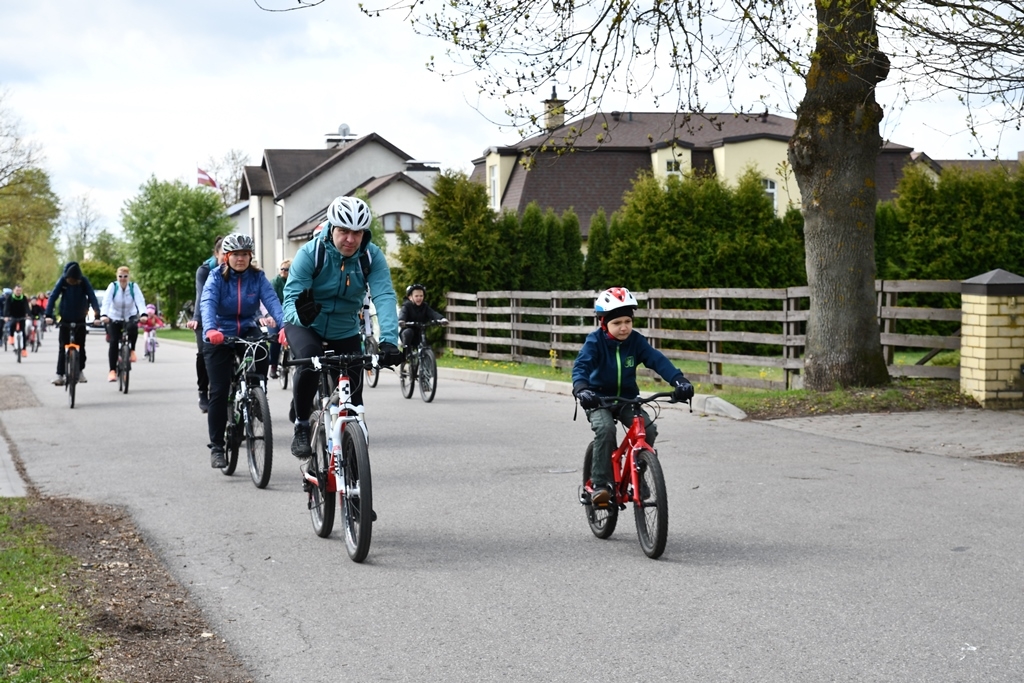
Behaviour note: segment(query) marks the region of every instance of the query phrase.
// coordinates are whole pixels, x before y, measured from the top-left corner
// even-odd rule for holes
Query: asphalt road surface
[[[0,418],[41,492],[125,506],[152,547],[199,603],[215,629],[261,681],[778,681],[895,681],[1020,682],[1024,677],[1024,469],[956,457],[925,454],[763,424],[664,410],[658,445],[669,491],[670,529],[666,554],[653,562],[639,548],[629,510],[610,541],[593,538],[576,497],[589,426],[569,397],[441,379],[434,404],[402,399],[392,373],[366,395],[376,512],[370,556],[362,566],[348,561],[339,525],[329,540],[314,536],[289,445],[288,393],[271,383],[276,458],[269,488],[255,489],[242,462],[232,478],[209,467],[205,418],[196,407],[193,348],[164,342],[154,364],[137,363],[127,397],[106,381],[101,338],[90,338],[89,384],[80,387],[77,407],[69,410],[62,390],[51,385],[55,337],[47,338],[43,351],[17,366],[8,354],[0,358],[0,374],[23,374],[42,406],[3,411]]]

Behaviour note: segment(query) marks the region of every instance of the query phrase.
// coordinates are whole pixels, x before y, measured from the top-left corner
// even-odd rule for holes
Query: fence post
[[[476,346],[477,359],[482,357],[485,347],[483,343],[484,328],[483,324],[484,320],[482,296],[479,291],[476,294],[476,318],[477,324],[476,335],[478,339]]]
[[[660,328],[660,318],[650,314],[647,318],[647,326],[646,335],[652,347],[660,350],[663,345],[661,339],[651,335],[652,331]],[[648,293],[647,308],[649,312],[653,312],[659,309],[660,298],[659,298]]]
[[[713,333],[720,332],[722,328],[722,320],[712,317],[711,311],[721,310],[721,299],[709,296],[706,299],[706,310],[708,313],[706,324],[706,331],[708,335],[706,347],[708,355],[708,369],[709,375],[716,376],[722,376],[722,363],[712,361],[712,355],[721,353],[721,342],[713,339]],[[722,389],[721,383],[712,385],[717,389]]]
[[[877,295],[878,307],[877,313],[881,326],[881,334],[884,335],[894,334],[896,330],[896,320],[884,315],[884,307],[895,307],[897,302],[898,292],[886,291],[886,281],[882,280],[877,283],[878,291]],[[882,350],[886,365],[889,366],[894,364],[894,346],[883,341],[882,344]]]
[[[791,294],[787,288],[784,303],[785,321],[783,325],[783,331],[785,339],[783,354],[784,360],[799,359],[799,346],[793,343],[793,338],[799,335],[799,322],[791,319],[790,313],[800,310],[799,297]],[[796,377],[800,376],[800,370],[785,368],[784,373],[785,389],[790,390],[794,388]]]
[[[561,340],[561,335],[554,330],[561,325],[561,315],[555,315],[554,309],[560,308],[562,299],[557,294],[553,292],[550,300],[550,304],[552,309],[550,320],[551,320],[550,345],[549,357],[552,357],[555,362],[551,367],[557,367],[558,353],[556,346]]]
[[[521,339],[522,331],[516,324],[522,321],[522,317],[521,313],[517,312],[521,299],[513,297],[514,293],[510,291],[510,360],[517,362],[521,360],[521,345],[517,345],[517,341]],[[519,348],[520,353],[516,353]]]

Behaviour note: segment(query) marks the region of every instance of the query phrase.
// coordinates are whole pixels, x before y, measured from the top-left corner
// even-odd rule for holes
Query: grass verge
[[[24,498],[0,498],[0,667],[0,679],[14,683],[44,681],[64,681],[74,683],[92,683],[101,680],[94,675],[93,654],[102,644],[99,638],[87,638],[80,632],[87,614],[72,602],[62,588],[63,579],[74,561],[56,552],[48,541],[48,527],[26,522],[24,513],[31,500]]]
[[[727,386],[717,390],[714,386],[697,383],[696,388],[698,393],[718,396],[746,412],[753,419],[770,419],[835,414],[882,412],[903,412],[925,410],[968,408],[980,408],[979,404],[971,397],[961,393],[959,383],[952,380],[898,378],[888,386],[864,389],[858,388],[839,389],[825,393],[802,390],[776,391],[748,389]],[[524,376],[553,381],[571,382],[571,370],[535,364],[476,360],[446,354],[438,357],[438,366]],[[658,381],[640,380],[641,392],[664,390],[666,384]],[[697,370],[682,363],[681,368],[684,372]]]

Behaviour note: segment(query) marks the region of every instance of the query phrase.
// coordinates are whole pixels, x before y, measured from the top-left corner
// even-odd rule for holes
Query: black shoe
[[[591,495],[591,503],[597,507],[606,507],[611,500],[612,496],[610,487],[606,486],[601,486],[595,487]]]
[[[208,413],[209,407],[209,403],[208,394],[205,392],[200,392],[198,400],[200,412],[205,414]]]
[[[294,428],[294,433],[291,445],[291,453],[298,459],[308,458],[312,456],[312,450],[310,444],[310,425],[296,424]]]
[[[211,467],[220,469],[227,466],[227,461],[223,447],[217,446],[213,446],[211,449]]]
[[[271,366],[269,373],[270,380],[271,379],[278,379],[279,377],[277,366]]]

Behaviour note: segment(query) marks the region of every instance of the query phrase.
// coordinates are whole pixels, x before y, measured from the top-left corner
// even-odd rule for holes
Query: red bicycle
[[[611,501],[604,505],[594,505],[591,500],[593,489],[590,477],[593,457],[593,442],[586,449],[583,468],[583,482],[579,492],[579,501],[584,507],[590,529],[598,539],[608,539],[615,530],[619,510],[624,510],[629,502],[633,504],[638,539],[644,553],[654,560],[664,552],[667,541],[668,521],[668,506],[665,479],[656,453],[646,440],[646,430],[643,415],[638,411],[619,446],[613,452],[611,458],[614,481]],[[645,398],[606,397],[601,399],[600,407],[612,409],[625,404],[640,405],[654,403],[655,409],[652,421],[657,419],[660,413],[657,400],[673,397],[673,392],[660,392]]]

